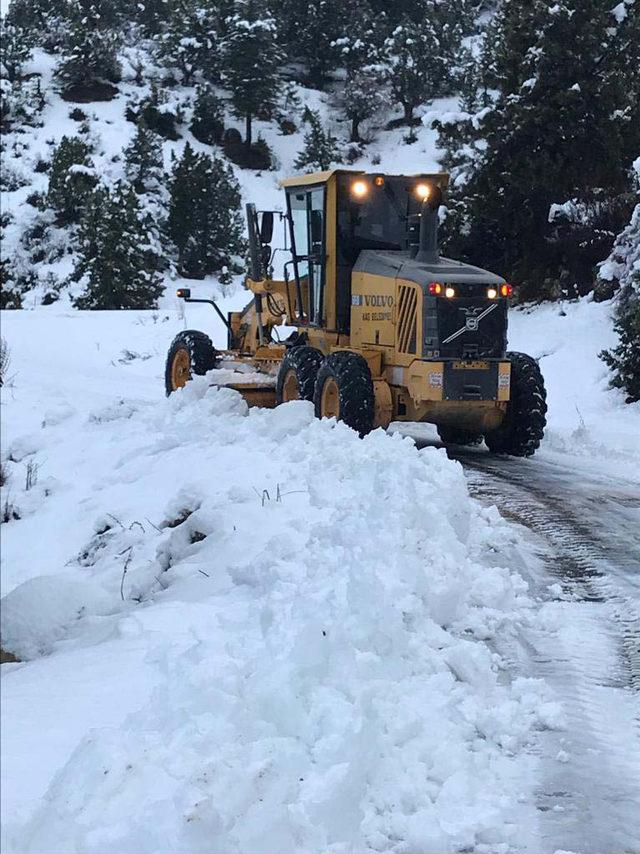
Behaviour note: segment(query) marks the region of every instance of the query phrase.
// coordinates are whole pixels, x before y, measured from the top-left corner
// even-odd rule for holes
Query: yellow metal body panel
[[[406,388],[410,396],[415,402],[426,401],[441,401],[443,396],[443,382],[444,364],[440,362],[429,362],[416,360],[408,367],[403,370],[404,380],[403,384]]]
[[[248,384],[243,383],[239,384],[230,384],[224,387],[234,389],[240,393],[250,407],[273,408],[276,406],[276,398],[274,386],[254,384]]]
[[[351,346],[359,348],[370,346],[395,348],[395,314],[396,284],[395,279],[366,273],[353,272],[352,280],[351,330],[350,334]]]
[[[327,182],[333,176],[340,174],[350,174],[354,176],[369,174],[374,175],[378,174],[388,177],[393,177],[389,174],[385,173],[366,173],[362,170],[340,169],[333,169],[314,173],[310,173],[279,180],[279,186],[283,188],[292,187],[317,185]],[[443,189],[447,187],[449,183],[449,173],[438,172],[440,173],[415,173],[411,175],[406,175],[403,177],[412,177],[435,181]]]
[[[337,183],[333,173],[327,183],[326,197],[325,232],[325,264],[324,307],[324,324],[328,330],[335,330],[337,326],[336,292],[337,274],[337,226],[336,221],[337,199]]]

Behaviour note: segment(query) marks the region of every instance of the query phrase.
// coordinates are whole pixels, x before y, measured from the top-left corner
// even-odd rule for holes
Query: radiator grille
[[[416,354],[417,336],[417,303],[418,289],[414,287],[403,285],[399,285],[399,291],[397,325],[398,332],[397,336],[398,348],[398,352],[412,354]]]

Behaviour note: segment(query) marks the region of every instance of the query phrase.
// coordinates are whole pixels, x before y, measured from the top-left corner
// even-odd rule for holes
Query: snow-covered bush
[[[62,58],[56,72],[58,79],[65,89],[68,100],[108,100],[116,93],[110,84],[120,79],[121,67],[117,59],[117,40],[114,30],[108,26],[112,14],[110,0],[70,0],[67,11],[69,21]]]
[[[297,170],[322,171],[329,169],[332,164],[339,163],[341,159],[340,152],[337,140],[330,132],[323,129],[319,112],[306,108],[303,119],[309,124],[309,128],[304,137],[304,147],[294,164]]]
[[[211,86],[200,86],[196,91],[196,99],[190,129],[194,137],[201,142],[212,145],[221,143],[224,132],[224,115],[222,102],[215,94]]]
[[[3,17],[0,21],[0,42],[2,46],[2,52],[0,56],[0,75],[13,83],[19,76],[32,51],[32,40],[28,31],[22,27],[6,22]]]
[[[53,154],[48,186],[47,201],[51,208],[56,212],[58,220],[61,224],[73,223],[78,221],[85,207],[89,195],[97,182],[97,178],[91,162],[89,145],[79,137],[63,137]]]
[[[179,122],[179,115],[169,106],[167,91],[152,84],[150,92],[147,96],[139,100],[135,98],[127,105],[126,118],[135,123],[143,122],[146,127],[166,139],[175,141],[180,138],[176,126]]]

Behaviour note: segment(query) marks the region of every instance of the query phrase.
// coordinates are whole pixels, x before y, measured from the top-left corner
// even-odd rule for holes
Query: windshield
[[[378,187],[373,176],[364,176],[359,180],[350,175],[339,175],[338,180],[338,205],[337,222],[340,263],[352,266],[363,249],[402,250],[409,248],[409,227],[417,222],[421,201],[415,192],[416,178],[386,176],[379,179],[382,183]],[[354,194],[354,183],[360,184],[361,195]]]

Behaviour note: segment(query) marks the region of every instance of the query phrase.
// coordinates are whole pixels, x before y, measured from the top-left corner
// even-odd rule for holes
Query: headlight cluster
[[[443,296],[450,299],[457,297],[457,292],[455,286],[451,285],[447,285],[437,282],[431,282],[428,287],[429,294],[433,296]],[[498,286],[492,286],[486,289],[486,297],[493,300],[499,297],[507,298],[513,296],[513,286],[505,283]]]
[[[487,289],[487,297],[490,299],[497,299],[499,296],[505,298],[511,297],[513,294],[513,286],[509,284],[504,283],[499,286],[492,286]]]
[[[436,296],[444,296],[447,298],[454,298],[456,295],[456,289],[451,285],[446,285],[437,282],[429,283],[429,294]]]
[[[363,200],[369,193],[372,185],[378,188],[384,187],[385,179],[383,175],[378,175],[368,180],[359,178],[351,182],[350,188],[351,194],[356,200]],[[422,181],[416,184],[412,191],[421,202],[431,198],[434,192],[434,185]]]

